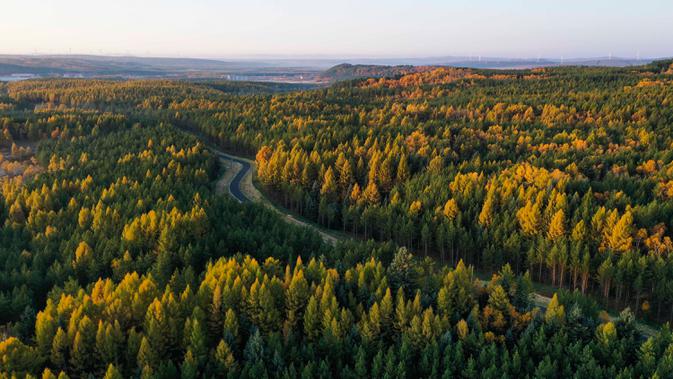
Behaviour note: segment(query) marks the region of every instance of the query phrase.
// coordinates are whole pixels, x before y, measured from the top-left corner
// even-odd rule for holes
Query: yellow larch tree
[[[610,250],[618,252],[624,252],[630,250],[632,247],[633,239],[632,235],[633,225],[633,217],[630,211],[627,211],[619,220],[611,230],[607,238],[607,246]]]
[[[559,239],[565,235],[565,215],[562,209],[556,212],[552,217],[549,224],[547,235],[548,239],[553,241]]]

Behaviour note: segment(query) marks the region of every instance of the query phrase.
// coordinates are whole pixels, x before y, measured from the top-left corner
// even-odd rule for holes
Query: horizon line
[[[403,59],[416,60],[445,59],[447,58],[465,60],[504,60],[508,61],[519,60],[533,61],[538,60],[624,60],[651,61],[673,58],[673,54],[669,55],[651,56],[604,55],[586,56],[580,55],[566,56],[562,55],[556,56],[508,56],[476,54],[439,54],[435,55],[427,54],[411,54],[407,55],[401,54],[380,55],[354,54],[268,54],[264,53],[252,54],[210,55],[196,54],[192,55],[172,54],[141,54],[131,53],[59,52],[41,52],[37,51],[26,53],[12,53],[0,52],[0,56],[69,57],[85,56],[96,57],[128,58],[190,59],[213,60],[260,60],[264,59],[273,60],[347,60],[351,59],[374,60],[387,60]]]

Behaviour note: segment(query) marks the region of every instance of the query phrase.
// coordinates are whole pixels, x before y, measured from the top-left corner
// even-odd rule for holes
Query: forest
[[[667,323],[673,318],[673,107],[673,62],[626,68],[567,67],[509,71],[430,67],[384,77],[349,80],[324,88],[210,81],[50,79],[0,83],[0,145],[13,175],[0,176],[0,378],[245,378],[249,377],[316,378],[591,378],[673,377],[673,336]],[[323,242],[316,232],[285,223],[276,213],[256,204],[240,204],[215,192],[214,183],[224,170],[208,143],[257,162],[256,182],[277,204],[321,225],[352,237],[334,247]],[[545,308],[533,301],[538,284],[557,292]],[[658,334],[646,337],[636,329],[636,319],[661,324]],[[611,318],[603,309],[623,312]]]

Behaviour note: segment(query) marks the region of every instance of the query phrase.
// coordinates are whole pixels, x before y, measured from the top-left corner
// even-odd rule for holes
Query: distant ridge
[[[455,57],[451,56],[418,58],[361,58],[343,59],[321,58],[259,58],[219,60],[215,59],[118,56],[76,55],[0,55],[0,80],[10,80],[14,76],[25,75],[39,77],[110,77],[133,78],[139,77],[192,78],[212,78],[232,80],[265,81],[310,82],[338,81],[367,76],[371,77],[392,76],[418,71],[419,67],[438,66],[445,66],[490,69],[521,69],[537,67],[570,66],[610,66],[619,67],[648,64],[653,59],[636,59],[608,57],[565,59],[524,59],[477,57]]]
[[[320,74],[320,78],[329,81],[338,81],[349,80],[364,77],[372,77],[376,78],[381,77],[389,77],[407,74],[418,71],[420,67],[411,65],[383,66],[385,65],[367,65],[343,63],[332,67]]]
[[[24,74],[36,77],[131,78],[164,78],[187,79],[213,78],[231,80],[266,81],[311,82],[321,69],[289,66],[272,62],[245,60],[232,61],[192,58],[177,58],[81,55],[0,55],[0,80],[10,80],[14,77],[24,78]]]

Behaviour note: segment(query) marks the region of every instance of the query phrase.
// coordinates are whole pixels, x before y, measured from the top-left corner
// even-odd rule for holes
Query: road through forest
[[[299,219],[288,212],[277,207],[258,190],[254,185],[253,180],[253,170],[257,170],[255,162],[245,158],[231,155],[224,152],[210,145],[211,150],[218,155],[220,161],[226,169],[224,174],[218,181],[216,186],[218,193],[225,194],[227,193],[235,199],[242,203],[251,202],[259,203],[274,211],[280,215],[288,222],[297,225],[313,229],[322,237],[325,242],[334,245],[340,240],[344,239],[320,228],[317,226]],[[533,302],[537,306],[545,310],[551,299],[548,297],[537,293],[533,293]],[[642,335],[646,337],[654,336],[657,332],[657,330],[647,325],[637,322],[637,328]],[[482,285],[486,285],[486,281],[481,281]],[[613,321],[618,318],[610,316]]]

